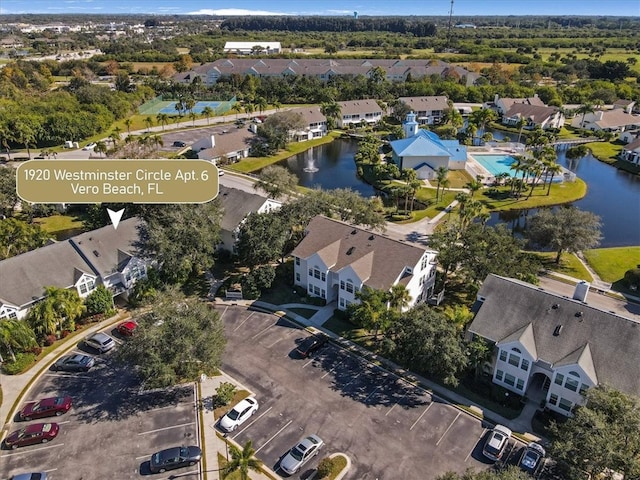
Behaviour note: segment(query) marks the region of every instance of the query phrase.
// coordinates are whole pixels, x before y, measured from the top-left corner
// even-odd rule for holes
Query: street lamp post
[[[229,459],[228,444],[227,438],[228,436],[228,433],[226,433],[223,435],[225,446],[226,456],[226,460],[228,463]]]

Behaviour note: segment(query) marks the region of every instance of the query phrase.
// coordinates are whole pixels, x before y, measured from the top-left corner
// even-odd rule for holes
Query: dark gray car
[[[187,466],[193,466],[201,460],[202,454],[202,450],[196,446],[183,446],[179,447],[174,447],[157,452],[151,456],[150,465],[151,473],[162,473],[166,471]]]
[[[72,355],[64,356],[57,360],[52,366],[52,370],[57,371],[89,371],[95,364],[95,359],[91,356],[80,354],[74,354]]]

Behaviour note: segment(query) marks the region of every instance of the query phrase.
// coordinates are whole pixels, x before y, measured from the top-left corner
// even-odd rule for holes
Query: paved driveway
[[[132,479],[148,474],[148,461],[152,453],[161,449],[183,444],[198,444],[193,386],[144,393],[140,393],[138,382],[128,367],[117,363],[112,352],[98,356],[97,366],[87,373],[48,372],[33,386],[27,401],[49,396],[68,395],[72,397],[74,404],[71,410],[63,416],[29,422],[15,422],[9,427],[12,431],[30,423],[53,421],[60,424],[60,432],[57,438],[46,444],[0,451],[0,478],[4,479],[18,473],[28,471],[49,471],[51,480]],[[173,471],[186,480],[199,478],[197,468],[192,467]],[[154,480],[170,478],[168,474],[153,475]],[[84,353],[83,348],[80,344],[76,351]]]
[[[306,434],[317,433],[326,443],[325,450],[293,478],[306,478],[322,457],[334,452],[345,452],[352,458],[353,466],[348,478],[367,480],[432,478],[451,470],[463,473],[468,467],[487,468],[489,464],[482,459],[479,444],[487,426],[439,399],[383,370],[332,345],[319,352],[313,359],[300,359],[294,352],[296,344],[308,334],[291,323],[275,316],[235,307],[219,306],[228,340],[222,368],[255,392],[261,407],[256,417],[230,435],[241,444],[251,439],[260,459],[279,473],[278,463],[282,455]]]

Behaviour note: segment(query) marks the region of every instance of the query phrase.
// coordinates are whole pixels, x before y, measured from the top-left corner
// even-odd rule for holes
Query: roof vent
[[[355,229],[351,231],[352,236],[353,235],[357,234],[357,230]]]
[[[100,253],[96,250],[93,250],[93,253],[96,257],[100,257]]]
[[[369,240],[374,240],[375,238],[376,237],[372,234],[371,236],[370,234]]]
[[[553,335],[555,336],[559,336],[562,330],[563,326],[561,325],[557,325],[554,330]]]
[[[354,252],[355,248],[355,247],[351,246],[353,247],[351,247],[347,250],[346,255],[350,255]]]
[[[583,316],[583,312],[581,311],[579,311],[575,313],[575,317],[581,317]]]
[[[555,305],[554,303],[552,307],[554,310],[559,308],[560,305],[556,303]]]

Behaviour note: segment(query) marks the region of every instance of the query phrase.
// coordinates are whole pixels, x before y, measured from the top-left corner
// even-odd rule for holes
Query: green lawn
[[[316,312],[317,314],[317,310],[304,308],[289,308],[288,311],[290,311],[307,319],[311,318]]]
[[[578,178],[573,182],[563,182],[559,184],[552,184],[549,197],[546,194],[548,186],[541,188],[540,186],[536,187],[534,192],[531,197],[527,199],[528,192],[524,193],[520,198],[514,198],[509,195],[510,187],[500,187],[487,189],[482,191],[482,195],[476,196],[489,210],[494,211],[535,208],[545,206],[550,206],[568,203],[583,198],[587,192],[587,184],[582,180]]]
[[[47,232],[58,240],[62,240],[82,232],[83,231],[82,218],[77,216],[61,215],[51,215],[53,216],[45,217],[35,218],[33,222],[38,224]]]
[[[268,157],[252,157],[244,159],[239,162],[233,164],[228,167],[229,169],[244,173],[248,173],[256,171],[307,150],[315,146],[331,142],[342,134],[336,131],[331,131],[324,137],[317,139],[308,141],[289,144],[286,150],[282,151],[276,155]]]
[[[600,160],[608,162],[615,161],[618,157],[622,150],[623,146],[622,142],[618,141],[613,142],[598,142],[588,143],[584,145],[590,149],[593,155]]]
[[[545,269],[550,271],[559,273],[590,282],[594,279],[575,254],[568,253],[563,253],[559,264],[555,264],[556,252],[535,252]]]
[[[622,279],[626,271],[640,264],[640,246],[635,246],[631,247],[620,247],[585,250],[584,255],[589,264],[604,281],[614,283]]]

